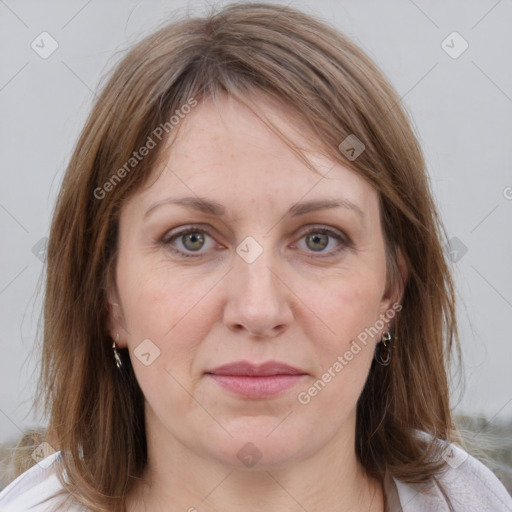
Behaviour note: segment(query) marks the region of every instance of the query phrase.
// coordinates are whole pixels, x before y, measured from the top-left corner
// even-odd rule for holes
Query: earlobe
[[[107,305],[107,327],[111,337],[113,338],[115,335],[115,333],[119,331],[119,305],[117,302],[108,300]]]
[[[118,295],[110,288],[107,292],[107,327],[111,338],[116,341],[117,348],[125,348],[126,342],[126,338],[125,334],[126,330],[124,327],[124,318]]]
[[[116,302],[108,302],[108,330],[112,339],[115,340],[116,344],[118,348],[126,348],[126,335],[127,331],[124,325],[124,318],[122,313],[122,309],[120,304]]]
[[[397,274],[399,275],[397,277],[399,282],[397,294],[397,297],[395,301],[401,303],[403,298],[404,293],[406,284],[408,279],[408,274],[409,274],[407,265],[402,249],[399,247],[397,247],[396,252],[396,265],[398,270]]]
[[[385,309],[387,310],[400,303],[401,305],[408,277],[408,270],[406,261],[401,248],[397,246],[395,250],[395,259],[388,264],[388,272],[386,288],[382,300]]]

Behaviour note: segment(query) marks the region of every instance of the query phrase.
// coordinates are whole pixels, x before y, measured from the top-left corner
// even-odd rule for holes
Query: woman
[[[41,393],[50,416],[47,441],[33,455],[38,462],[0,494],[1,510],[179,511],[284,510],[365,511],[512,510],[512,501],[495,475],[454,443],[460,442],[451,417],[446,369],[450,352],[458,349],[453,286],[441,247],[441,227],[428,186],[421,150],[395,91],[365,54],[331,27],[290,8],[264,4],[232,4],[215,15],[170,24],[137,45],[117,67],[93,109],[69,165],[58,200],[49,242]]]

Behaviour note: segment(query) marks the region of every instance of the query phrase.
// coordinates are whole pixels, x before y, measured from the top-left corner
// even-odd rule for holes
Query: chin
[[[291,423],[287,429],[281,419],[274,417],[240,417],[232,422],[221,422],[232,437],[223,430],[219,430],[216,436],[201,436],[203,446],[202,455],[206,450],[210,457],[220,463],[235,469],[260,470],[267,470],[278,467],[283,467],[300,457],[305,445],[309,444],[306,440],[298,438],[296,429],[291,429]]]

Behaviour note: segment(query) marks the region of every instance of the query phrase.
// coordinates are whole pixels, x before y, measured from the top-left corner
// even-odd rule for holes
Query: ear
[[[401,248],[397,246],[395,250],[395,259],[392,255],[387,255],[388,260],[387,271],[386,288],[383,295],[381,305],[381,313],[384,314],[396,305],[401,304],[409,273],[406,261]]]
[[[116,335],[119,334],[119,339],[115,342],[118,348],[127,348],[127,337],[128,333],[126,326],[123,310],[116,287],[115,286],[110,286],[107,290],[107,327],[111,337],[114,341],[116,339]]]

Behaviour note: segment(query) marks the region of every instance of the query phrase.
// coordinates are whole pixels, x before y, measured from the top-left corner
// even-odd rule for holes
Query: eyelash
[[[203,253],[192,254],[183,252],[183,251],[172,246],[171,242],[176,239],[190,233],[198,233],[205,234],[211,237],[207,231],[202,228],[191,225],[188,227],[169,236],[169,234],[164,235],[160,242],[164,246],[170,251],[180,257],[187,258],[199,258],[203,256]],[[299,239],[300,240],[309,234],[316,233],[324,234],[336,239],[340,244],[337,248],[331,251],[326,255],[320,255],[321,251],[314,257],[327,258],[336,255],[344,249],[354,247],[351,241],[347,236],[343,236],[331,229],[323,227],[314,227],[302,233]]]

